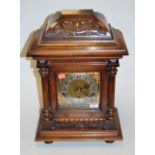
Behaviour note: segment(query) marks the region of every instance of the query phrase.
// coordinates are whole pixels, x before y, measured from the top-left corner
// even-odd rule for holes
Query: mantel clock
[[[43,98],[43,106],[40,112],[40,117],[36,137],[36,141],[43,141],[47,143],[55,141],[69,141],[96,140],[110,142],[118,140],[122,140],[122,136],[118,113],[114,103],[115,95],[115,78],[119,64],[119,59],[128,54],[128,52],[122,34],[119,30],[112,27],[107,22],[106,18],[102,14],[89,10],[65,10],[56,13],[48,17],[41,28],[33,32],[27,53],[27,57],[31,57],[37,61],[37,65],[41,78]]]

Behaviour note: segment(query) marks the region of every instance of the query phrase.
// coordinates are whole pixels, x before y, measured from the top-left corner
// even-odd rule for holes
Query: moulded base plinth
[[[46,128],[46,130],[42,128],[42,124],[40,120],[39,122],[37,132],[35,140],[38,141],[50,142],[59,141],[105,141],[108,143],[116,141],[121,140],[123,139],[121,130],[119,118],[117,108],[116,111],[114,119],[114,125],[117,127],[114,129],[110,130],[95,128],[64,128],[66,129],[60,128],[62,129],[48,130]]]

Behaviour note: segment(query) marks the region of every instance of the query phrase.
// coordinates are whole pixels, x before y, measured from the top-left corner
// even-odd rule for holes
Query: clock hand
[[[80,87],[77,87],[75,88],[74,89],[75,92],[80,90]]]
[[[82,90],[88,93],[89,89],[89,85],[85,85],[83,88],[79,88]]]
[[[90,87],[87,83],[83,88],[84,89],[88,89]]]
[[[74,88],[74,92],[78,91],[78,88]]]
[[[82,89],[80,89],[80,93],[81,92],[87,96],[89,97],[88,92],[89,91],[85,91]]]

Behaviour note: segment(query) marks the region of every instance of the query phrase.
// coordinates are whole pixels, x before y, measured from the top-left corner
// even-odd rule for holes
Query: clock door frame
[[[54,118],[63,118],[67,117],[70,118],[75,117],[79,117],[83,118],[91,116],[97,117],[104,118],[104,117],[106,113],[108,102],[108,80],[107,67],[105,63],[91,63],[78,62],[74,63],[56,63],[51,65],[50,70],[50,81],[49,79],[50,96],[51,100],[50,105],[52,109],[52,114]],[[57,95],[57,91],[56,74],[60,72],[100,72],[100,85],[101,83],[100,92],[101,92],[100,97],[100,105],[98,109],[92,110],[82,110],[76,109],[78,110],[73,110],[67,109],[60,112],[58,109]]]

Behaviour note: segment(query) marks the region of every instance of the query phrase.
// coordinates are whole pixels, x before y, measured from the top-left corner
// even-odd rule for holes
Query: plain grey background
[[[21,145],[21,155],[49,155],[53,154],[62,155],[79,155],[88,155],[102,155],[133,155],[134,153],[134,86],[134,0],[21,0],[21,53],[21,79]],[[120,60],[120,67],[118,71],[116,85],[116,107],[118,107],[122,129],[124,138],[124,142],[116,142],[112,144],[107,144],[103,142],[56,142],[52,144],[48,145],[43,143],[38,143],[34,142],[35,134],[39,116],[39,111],[41,99],[40,79],[36,71],[32,67],[35,63],[30,61],[23,57],[24,55],[25,44],[30,33],[35,30],[39,28],[42,24],[47,16],[52,13],[62,9],[93,9],[104,14],[109,22],[113,27],[118,28],[123,32],[124,36],[130,55]]]

